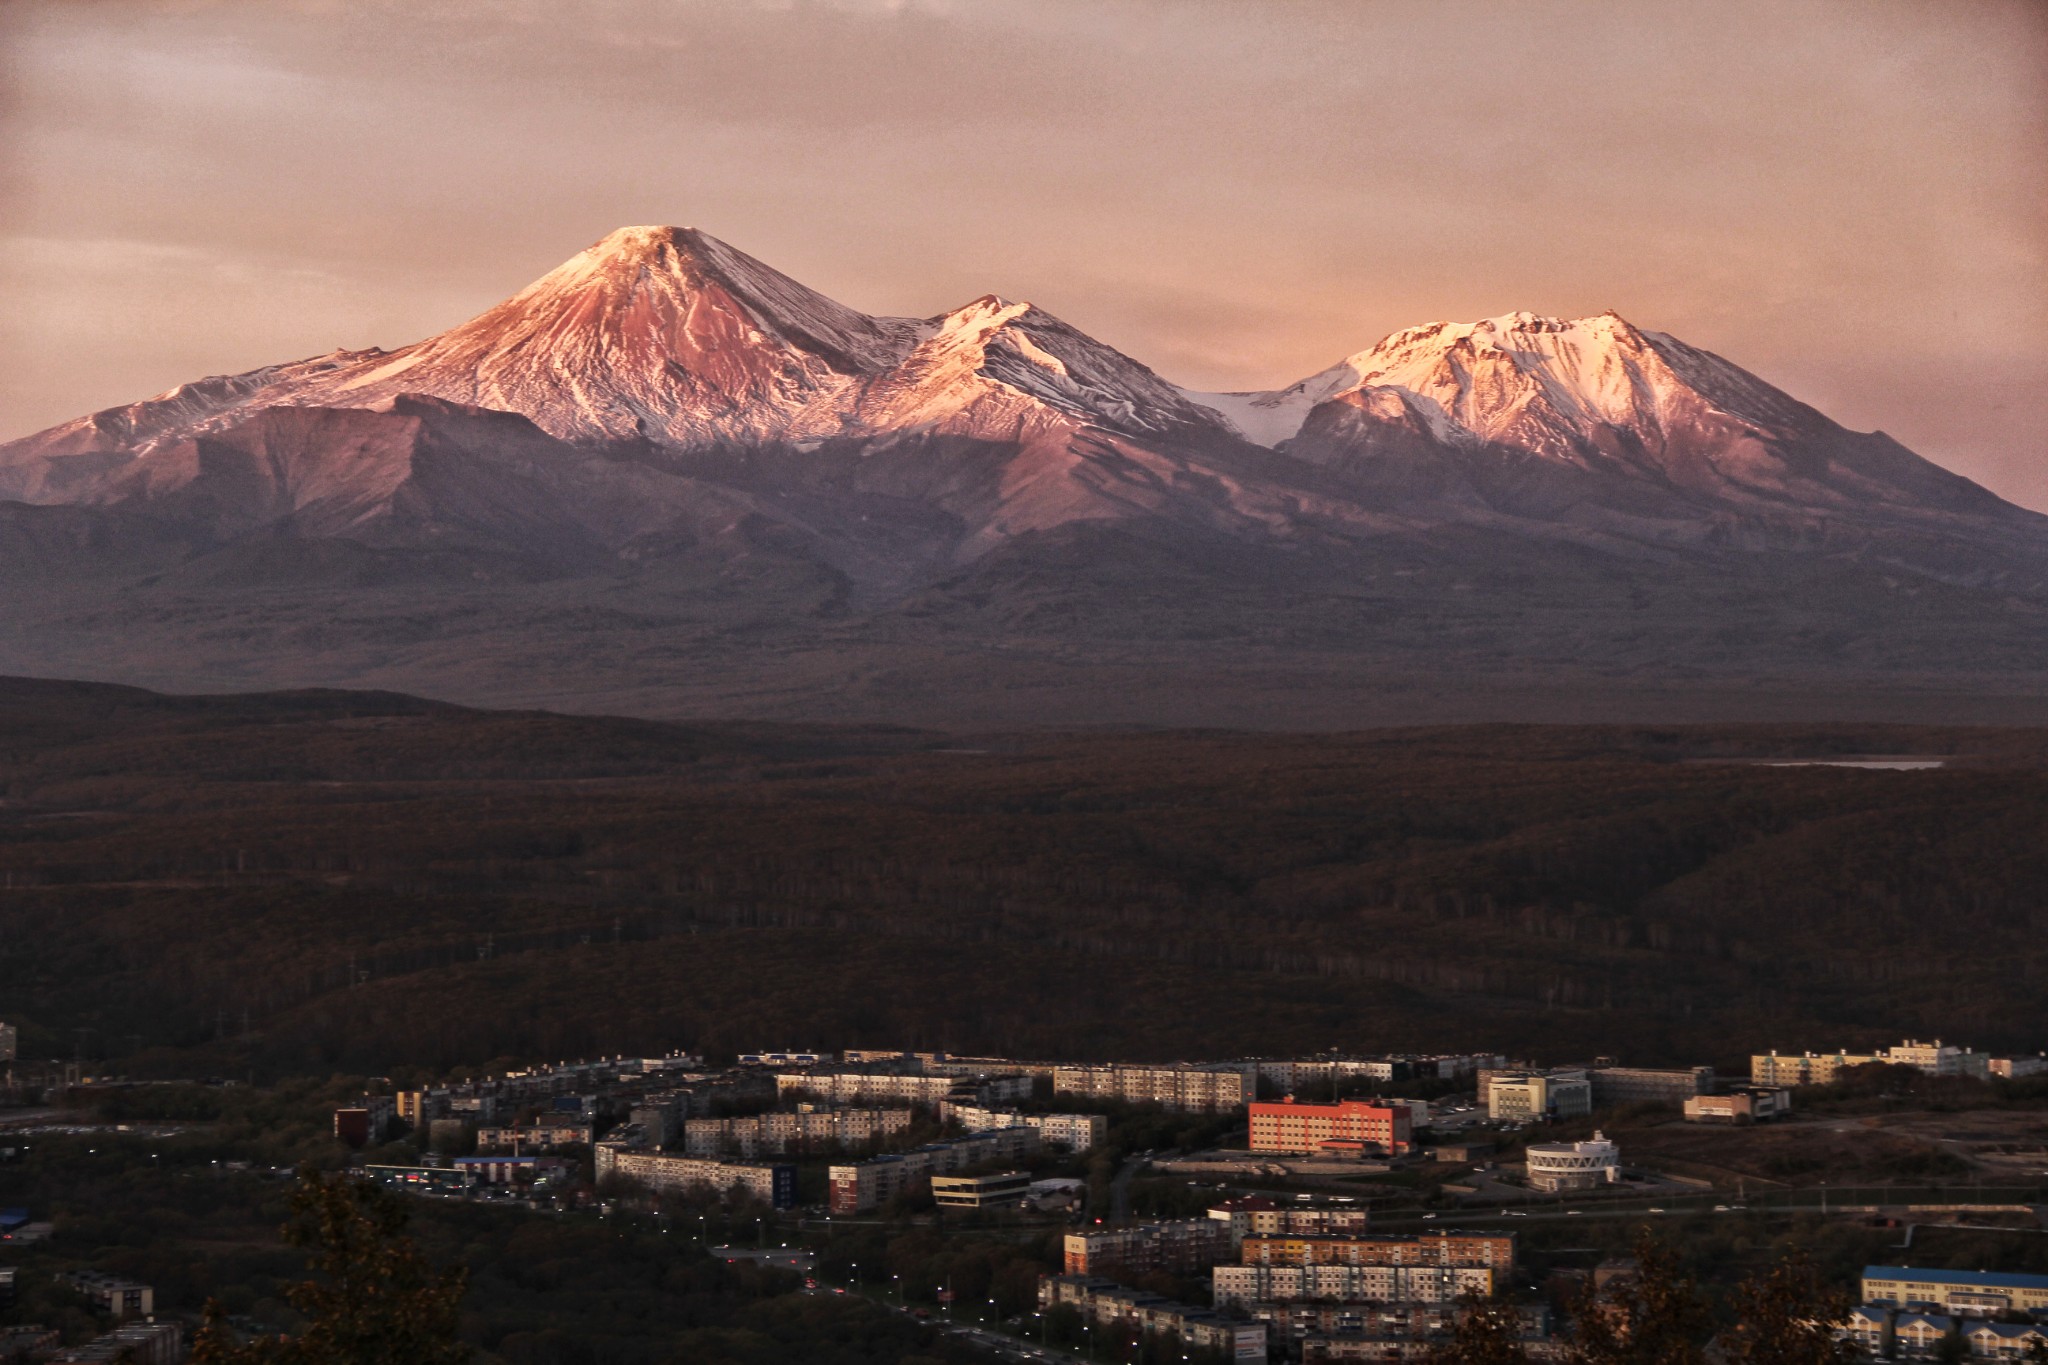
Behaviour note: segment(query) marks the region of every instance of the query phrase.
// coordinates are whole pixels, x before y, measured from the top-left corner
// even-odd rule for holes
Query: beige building
[[[868,1148],[909,1130],[913,1117],[911,1109],[814,1109],[715,1119],[690,1119],[684,1123],[684,1141],[686,1154],[699,1157],[782,1155],[835,1148],[847,1150]]]
[[[1845,1069],[1886,1060],[1879,1054],[1833,1054],[1781,1054],[1774,1051],[1768,1055],[1752,1055],[1750,1078],[1753,1084],[1764,1086],[1826,1085],[1834,1083]]]
[[[1454,1267],[1486,1267],[1501,1275],[1512,1270],[1516,1253],[1516,1239],[1513,1233],[1441,1233],[1433,1235],[1251,1236],[1244,1239],[1239,1260],[1245,1265],[1336,1265]]]
[[[1108,1123],[1106,1116],[1087,1114],[1027,1114],[951,1102],[940,1105],[941,1117],[959,1122],[968,1132],[976,1132],[1021,1126],[1036,1128],[1045,1147],[1072,1153],[1086,1152],[1100,1143],[1106,1135]]]
[[[1778,1086],[1743,1086],[1722,1094],[1696,1096],[1686,1101],[1682,1109],[1686,1122],[1741,1124],[1765,1121],[1783,1116],[1792,1110],[1792,1093],[1789,1088]]]
[[[703,1187],[723,1194],[742,1190],[778,1208],[795,1207],[795,1166],[743,1164],[664,1154],[603,1142],[596,1145],[594,1167],[598,1181],[612,1174],[636,1180],[656,1191],[684,1191]]]
[[[64,1282],[90,1299],[103,1312],[119,1320],[151,1316],[154,1311],[154,1291],[150,1285],[92,1271],[76,1271],[61,1277]]]
[[[1876,1063],[1909,1066],[1934,1076],[1961,1075],[1983,1078],[1997,1074],[1997,1058],[1936,1040],[1931,1043],[1908,1039],[1897,1045],[1868,1054],[1850,1053],[1785,1055],[1776,1052],[1752,1056],[1750,1081],[1760,1085],[1825,1085],[1834,1083],[1847,1068]]]
[[[1097,1325],[1126,1324],[1141,1333],[1174,1337],[1191,1351],[1203,1351],[1243,1365],[1261,1365],[1268,1359],[1266,1324],[1233,1322],[1210,1309],[1191,1307],[1148,1292],[1129,1289],[1108,1280],[1086,1275],[1060,1275],[1041,1278],[1039,1297],[1042,1308],[1068,1304]]]
[[[2010,1079],[2048,1073],[2048,1054],[2036,1054],[1990,1059],[1987,1063],[1988,1076],[2003,1079]]]
[[[1028,1172],[1012,1171],[969,1176],[955,1175],[936,1175],[931,1178],[931,1190],[935,1204],[941,1207],[972,1208],[976,1209],[1022,1204],[1030,1193],[1031,1177]]]
[[[1242,1109],[1257,1096],[1258,1068],[1257,1062],[1213,1064],[1062,1066],[1053,1070],[1053,1092],[1133,1103],[1155,1103],[1174,1112],[1220,1114]]]
[[[775,1078],[779,1096],[807,1095],[836,1104],[871,1103],[897,1103],[935,1106],[949,1100],[988,1104],[1029,1100],[1032,1090],[1031,1076],[973,1078],[884,1072],[822,1070],[777,1074]]]
[[[1486,1094],[1489,1118],[1496,1122],[1530,1122],[1586,1116],[1592,1112],[1592,1087],[1586,1072],[1582,1070],[1498,1072],[1490,1076]]]
[[[2048,1310],[2048,1275],[2000,1272],[1931,1269],[1891,1266],[1866,1266],[1862,1273],[1862,1297],[1865,1304],[1907,1308],[1935,1309],[1948,1314],[1970,1317],[1990,1317],[2006,1313],[2032,1313]]]
[[[1312,1265],[1218,1265],[1212,1269],[1212,1299],[1218,1308],[1258,1302],[1286,1303],[1307,1300],[1357,1302],[1445,1304],[1467,1296],[1490,1297],[1494,1291],[1494,1272],[1486,1266],[1316,1264]]]
[[[1361,1234],[1369,1230],[1370,1216],[1367,1206],[1323,1207],[1281,1206],[1265,1196],[1254,1195],[1227,1201],[1208,1209],[1208,1217],[1229,1225],[1235,1243],[1249,1236],[1320,1236]]]
[[[1185,1272],[1202,1270],[1232,1256],[1240,1239],[1228,1224],[1214,1219],[1183,1219],[1113,1228],[1097,1228],[1064,1236],[1063,1267],[1067,1274],[1087,1275],[1126,1274],[1159,1270]]]

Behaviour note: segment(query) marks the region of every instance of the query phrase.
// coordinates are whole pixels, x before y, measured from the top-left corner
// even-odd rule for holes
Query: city
[[[788,1278],[794,1293],[866,1301],[977,1359],[1307,1361],[1441,1360],[1463,1317],[1498,1310],[1526,1360],[1573,1360],[1582,1318],[1631,1280],[1641,1237],[1689,1247],[1705,1280],[1733,1280],[1763,1247],[1792,1234],[1828,1248],[1833,1340],[1871,1360],[2039,1359],[2048,1349],[2048,1055],[1991,1055],[1947,1042],[1908,1041],[1867,1051],[1754,1054],[1747,1075],[1590,1061],[1542,1066],[1494,1053],[1339,1055],[1218,1062],[1084,1064],[871,1049],[602,1058],[376,1089],[334,1103],[308,1156],[431,1207],[474,1204],[513,1229],[524,1222],[648,1226],[663,1238]],[[0,1359],[42,1362],[181,1361],[206,1304],[123,1272],[119,1244],[94,1246],[28,1175],[40,1152],[109,1159],[221,1181],[289,1182],[293,1168],[198,1154],[222,1149],[194,1093],[246,1090],[229,1082],[138,1082],[15,1057],[14,1031],[0,1025],[0,1190],[31,1202],[0,1209]],[[1891,1136],[1931,1122],[1926,1148],[1883,1165],[1803,1157],[1876,1122]],[[70,1305],[64,1322],[19,1321],[27,1306]],[[234,1326],[257,1335],[282,1326],[245,1311]],[[1996,1248],[2005,1261],[1962,1270],[1954,1262]],[[1896,1253],[1849,1267],[1853,1249]]]

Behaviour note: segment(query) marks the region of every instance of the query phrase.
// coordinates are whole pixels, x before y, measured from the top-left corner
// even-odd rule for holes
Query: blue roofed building
[[[1987,1271],[1961,1271],[1888,1266],[1866,1266],[1862,1275],[1862,1298],[1865,1304],[1882,1304],[1900,1308],[1932,1308],[1951,1315],[1984,1318],[2007,1312],[2048,1312],[2048,1275]]]

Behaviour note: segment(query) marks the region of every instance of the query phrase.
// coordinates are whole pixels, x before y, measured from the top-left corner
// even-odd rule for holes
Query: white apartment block
[[[1242,1109],[1257,1096],[1258,1062],[1153,1066],[1119,1065],[1057,1067],[1053,1073],[1054,1092],[1135,1103],[1155,1103],[1176,1112],[1220,1114]]]
[[[945,1103],[940,1106],[941,1116],[957,1121],[970,1133],[1022,1126],[1037,1130],[1045,1147],[1073,1153],[1087,1152],[1106,1138],[1108,1122],[1106,1116],[1083,1114],[1024,1114],[956,1103]]]
[[[685,1152],[694,1157],[781,1155],[836,1146],[845,1149],[864,1148],[910,1129],[913,1114],[908,1108],[881,1109],[825,1109],[714,1119],[689,1119],[684,1124]]]
[[[1469,1295],[1490,1297],[1494,1287],[1493,1271],[1486,1267],[1351,1265],[1294,1266],[1252,1265],[1217,1265],[1212,1270],[1212,1296],[1217,1308],[1261,1302],[1287,1303],[1308,1300],[1352,1302],[1447,1304]]]
[[[886,1103],[937,1105],[950,1099],[968,1098],[983,1104],[1013,1102],[1031,1098],[1032,1080],[1030,1076],[1003,1076],[976,1080],[945,1076],[876,1072],[811,1071],[778,1074],[775,1079],[780,1096],[808,1095],[837,1104]]]
[[[640,1181],[654,1191],[682,1191],[704,1186],[722,1193],[743,1189],[775,1207],[793,1207],[795,1198],[795,1167],[784,1165],[750,1165],[663,1154],[603,1142],[594,1147],[596,1179],[615,1174]]]

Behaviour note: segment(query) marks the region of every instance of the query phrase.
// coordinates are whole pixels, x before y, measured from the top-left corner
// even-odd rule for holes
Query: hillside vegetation
[[[1749,1049],[1854,1046],[1913,1033],[2031,1051],[2048,1038],[2048,733],[1890,727],[1461,727],[1304,736],[1212,732],[957,736],[875,728],[704,726],[469,710],[388,694],[308,693],[177,699],[124,688],[16,680],[0,687],[0,1017],[23,1025],[23,1056],[80,1056],[113,1071],[305,1074],[659,1049],[901,1045],[1067,1057],[1189,1057],[1320,1049],[1490,1048],[1558,1060],[1593,1054],[1738,1066]],[[1737,761],[1870,754],[1943,755],[1940,770],[1889,771]]]

